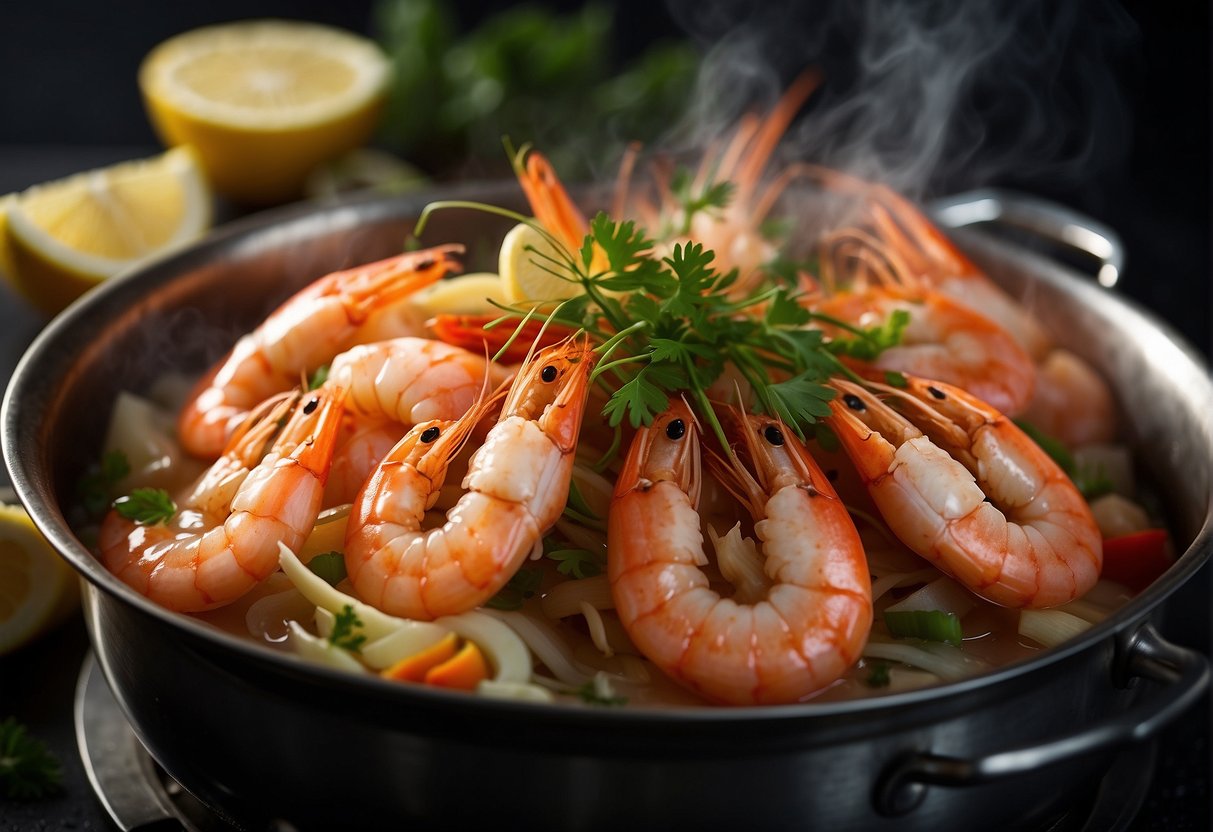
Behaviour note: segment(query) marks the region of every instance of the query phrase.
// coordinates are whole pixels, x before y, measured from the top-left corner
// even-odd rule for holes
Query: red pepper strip
[[[439,314],[427,323],[437,340],[475,352],[483,352],[487,343],[489,356],[495,355],[514,333],[517,323],[507,321],[490,330],[484,330],[484,325],[496,319],[499,315],[473,315]],[[505,363],[517,363],[523,361],[543,326],[543,321],[529,320],[499,360]],[[573,334],[573,330],[556,324],[549,324],[536,347],[541,348],[561,342]]]
[[[1168,532],[1164,529],[1150,529],[1103,540],[1103,577],[1123,585],[1138,593],[1166,571],[1174,561],[1168,549]]]

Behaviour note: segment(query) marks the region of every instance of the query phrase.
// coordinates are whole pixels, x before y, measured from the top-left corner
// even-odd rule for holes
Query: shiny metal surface
[[[1041,746],[1132,709],[1144,684],[1126,690],[1116,685],[1117,638],[1134,632],[1210,555],[1213,388],[1203,367],[1166,327],[1062,267],[976,233],[958,234],[968,252],[1111,380],[1125,408],[1127,434],[1172,510],[1171,525],[1182,557],[1168,573],[1116,615],[1060,648],[984,676],[936,688],[862,701],[758,709],[592,709],[496,702],[344,675],[223,633],[150,603],[105,572],[64,521],[77,477],[99,448],[109,407],[120,389],[141,389],[167,369],[200,369],[294,289],[323,272],[397,252],[425,198],[402,198],[280,212],[226,228],[202,244],[101,288],[53,322],[22,361],[0,412],[5,456],[17,491],[47,537],[90,582],[86,617],[100,665],[137,734],[165,770],[210,805],[235,817],[278,817],[302,829],[341,825],[355,806],[370,828],[397,826],[404,818],[437,829],[518,821],[537,829],[590,829],[632,826],[777,828],[807,819],[834,829],[971,829],[977,817],[1030,826],[1049,819],[1067,799],[1059,784],[1091,784],[1107,765],[1107,755],[1088,755],[1006,781],[961,788],[930,788],[912,812],[895,820],[879,813],[873,801],[880,772],[911,753],[975,760],[1015,748]],[[426,242],[466,241],[471,271],[494,259],[504,224],[480,214],[446,212],[434,216]],[[512,184],[493,192],[443,193],[502,202],[518,200]]]
[[[1063,206],[1027,195],[996,189],[982,189],[952,196],[934,202],[931,207],[933,215],[942,226],[954,230],[987,223],[995,223],[1018,228],[1081,251],[1095,258],[1100,264],[1096,274],[1098,282],[1106,288],[1112,288],[1118,283],[1125,264],[1125,247],[1119,235],[1109,227]]]

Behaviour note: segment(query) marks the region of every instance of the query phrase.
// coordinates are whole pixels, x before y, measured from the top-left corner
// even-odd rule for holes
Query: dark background
[[[1123,290],[1161,313],[1204,352],[1210,350],[1210,125],[1209,4],[1192,0],[1070,0],[1056,3],[980,1],[1013,21],[1009,37],[1023,52],[1014,65],[996,69],[974,83],[969,111],[982,121],[977,130],[953,132],[955,149],[974,156],[977,164],[959,163],[923,181],[923,195],[939,195],[980,185],[999,184],[1047,196],[1104,221],[1123,235],[1130,257]],[[319,0],[219,0],[203,3],[167,3],[157,0],[86,3],[79,0],[39,0],[6,7],[0,43],[0,194],[85,167],[156,150],[157,144],[142,110],[135,82],[139,61],[159,41],[197,25],[250,17],[287,17],[325,22],[372,35],[377,30],[372,0],[336,3]],[[823,97],[844,98],[855,90],[855,52],[863,14],[887,15],[894,4],[823,0],[784,0],[762,3],[716,0],[713,4],[624,0],[607,6],[615,9],[616,55],[624,61],[658,38],[683,35],[688,30],[704,46],[762,29],[762,51],[785,81],[811,61],[825,69]],[[467,27],[510,3],[461,1],[448,5]],[[1024,130],[1023,112],[1040,108],[1046,123],[1044,137]],[[948,14],[965,4],[911,4]],[[578,0],[541,3],[562,11],[581,7]],[[1006,152],[1017,141],[1022,147],[1018,158]],[[993,167],[979,163],[991,156],[1000,159]]]

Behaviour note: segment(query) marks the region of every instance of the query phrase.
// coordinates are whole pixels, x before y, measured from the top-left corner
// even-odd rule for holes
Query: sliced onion
[[[946,576],[942,576],[885,609],[889,612],[928,611],[938,611],[951,613],[961,619],[978,604],[974,595],[957,582]]]
[[[1021,610],[1018,631],[1020,635],[1027,637],[1046,647],[1053,647],[1071,639],[1090,628],[1092,623],[1070,613],[1055,609],[1050,610]]]

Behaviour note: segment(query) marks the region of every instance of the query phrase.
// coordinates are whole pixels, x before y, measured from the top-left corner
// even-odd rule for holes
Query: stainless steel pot
[[[101,668],[142,742],[169,773],[204,802],[235,819],[285,819],[299,828],[387,828],[413,820],[428,829],[524,827],[535,829],[684,828],[973,829],[1032,825],[1048,818],[1105,769],[1114,747],[1147,737],[1191,703],[1209,681],[1206,657],[1161,641],[1149,623],[1159,607],[1210,555],[1213,386],[1199,360],[1165,326],[1068,269],[983,235],[961,234],[964,248],[1015,294],[1031,293],[1046,325],[1109,377],[1125,407],[1128,438],[1161,491],[1181,557],[1167,574],[1111,618],[1060,648],[972,680],[864,701],[763,708],[633,710],[503,703],[344,675],[236,638],[151,603],[106,573],[64,521],[75,483],[100,446],[108,412],[120,389],[141,389],[166,369],[200,369],[298,286],[327,271],[395,253],[411,230],[424,196],[282,210],[227,227],[196,246],[100,287],[55,320],[25,355],[4,398],[3,452],[20,498],[54,546],[86,579],[86,617]],[[1039,203],[986,194],[940,206],[950,225],[997,217],[1092,249],[1103,239],[1103,281],[1116,271],[1114,236]],[[426,242],[464,241],[476,257],[491,259],[504,225],[483,213],[443,212],[427,228]],[[517,203],[513,185],[442,194]]]

